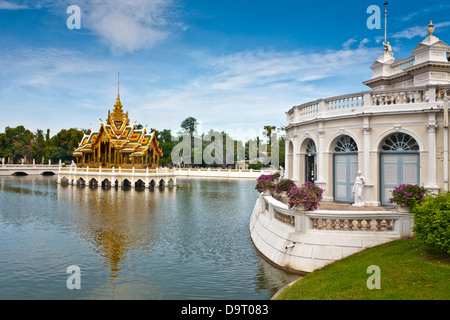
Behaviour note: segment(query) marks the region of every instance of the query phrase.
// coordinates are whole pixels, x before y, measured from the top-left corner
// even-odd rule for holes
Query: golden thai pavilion
[[[85,134],[78,146],[72,154],[77,160],[77,166],[82,167],[117,167],[154,168],[158,167],[159,159],[164,155],[160,149],[154,132],[147,133],[146,128],[138,129],[135,124],[131,125],[128,116],[128,112],[124,113],[120,98],[120,92],[118,88],[117,100],[112,113],[108,110],[108,117],[105,124],[102,120],[98,131],[91,130],[90,134]]]

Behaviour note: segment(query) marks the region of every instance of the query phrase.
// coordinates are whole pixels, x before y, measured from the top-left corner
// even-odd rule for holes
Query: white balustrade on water
[[[286,205],[270,196],[265,196],[261,195],[261,210],[270,220],[274,219],[284,224],[288,227],[292,227],[297,232],[306,232],[310,230],[335,231],[352,231],[375,232],[396,232],[401,236],[409,236],[411,231],[402,229],[403,222],[398,221],[411,218],[407,215],[394,211],[347,211],[343,210],[330,212],[326,210],[304,211],[289,209]]]

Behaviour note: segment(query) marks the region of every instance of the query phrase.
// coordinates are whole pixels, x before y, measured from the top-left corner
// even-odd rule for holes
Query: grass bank
[[[450,300],[450,256],[428,252],[415,238],[406,240],[398,240],[365,250],[310,273],[286,289],[275,298],[279,300],[335,300],[375,300],[379,299],[390,300]],[[380,289],[369,289],[367,285],[368,278],[372,276],[373,272],[368,273],[367,268],[372,265],[378,266],[380,273]]]

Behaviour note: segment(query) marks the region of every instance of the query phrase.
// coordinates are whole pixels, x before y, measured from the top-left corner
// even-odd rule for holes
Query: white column
[[[324,139],[325,133],[323,129],[323,122],[319,122],[318,127],[319,125],[318,132],[318,136],[317,157],[317,180],[315,183],[321,188],[326,190],[326,168],[324,152],[325,154],[325,143]]]
[[[448,97],[445,97],[444,104],[444,122],[443,143],[444,147],[443,150],[444,154],[443,155],[444,165],[443,169],[444,177],[443,181],[444,179],[443,191],[447,193],[449,186],[448,179],[449,181],[449,169],[448,171],[449,166],[448,157],[449,159],[448,140]]]
[[[363,193],[363,197],[365,205],[377,205],[377,203],[372,203],[372,192],[373,188],[371,170],[372,172],[371,161],[370,147],[371,139],[371,131],[369,117],[364,117],[363,120],[363,170],[363,174],[365,185]]]
[[[369,118],[364,116],[363,121],[363,175],[366,182],[370,183],[371,179],[370,154],[370,141],[371,129],[369,125]]]
[[[291,137],[286,137],[285,144],[285,178],[289,178],[292,179],[293,177],[293,154],[290,154],[289,152],[289,146],[291,142]],[[294,147],[292,152],[294,153]]]
[[[436,176],[436,135],[437,123],[435,117],[435,113],[429,113],[429,117],[427,126],[428,136],[428,177],[426,187],[429,191],[433,193],[437,193],[439,189],[436,182],[437,181]]]
[[[293,170],[292,175],[292,179],[297,185],[301,182],[299,180],[300,160],[299,155],[298,136],[296,135],[293,140],[293,148],[292,167]]]
[[[286,177],[288,177],[288,171],[287,173],[288,168],[289,158],[288,154],[289,140],[287,139],[285,139],[285,160],[284,169]]]

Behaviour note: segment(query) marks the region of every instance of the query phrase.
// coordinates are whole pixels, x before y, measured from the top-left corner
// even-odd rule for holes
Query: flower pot
[[[405,206],[398,206],[398,212],[401,213],[411,213],[411,211],[409,207]]]
[[[306,208],[302,205],[300,206],[294,207],[294,210],[299,211],[306,211]]]
[[[264,196],[270,196],[270,190],[264,190],[263,193]]]

